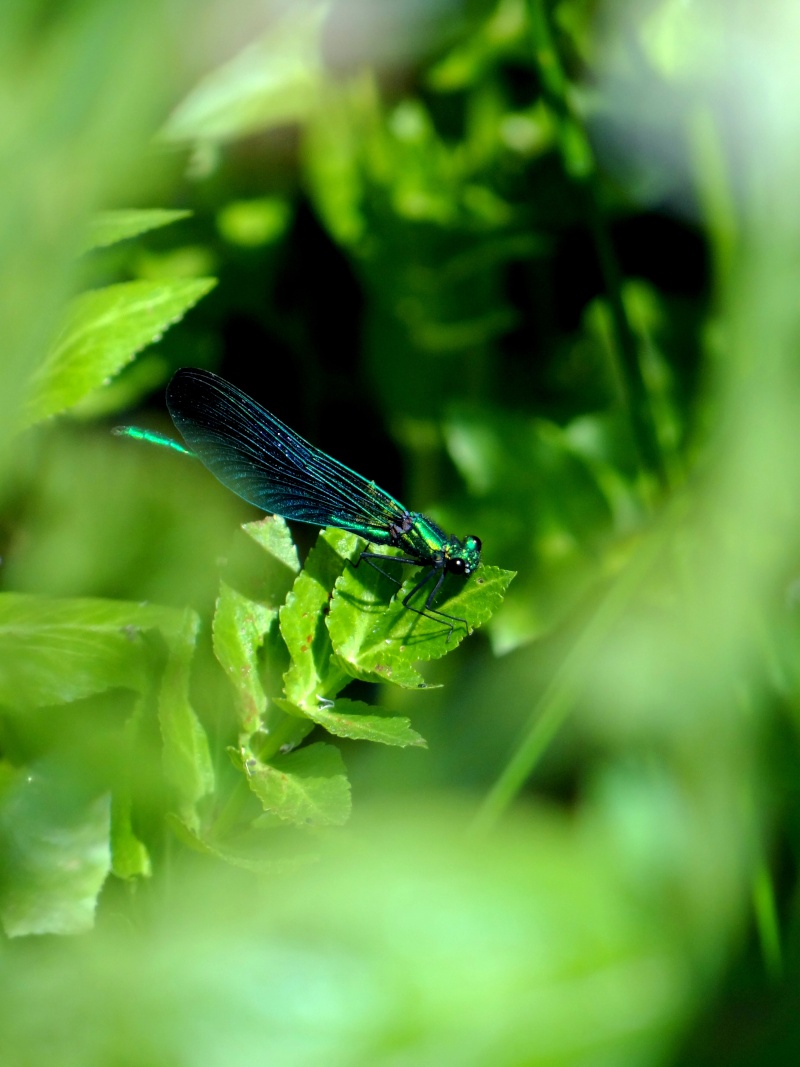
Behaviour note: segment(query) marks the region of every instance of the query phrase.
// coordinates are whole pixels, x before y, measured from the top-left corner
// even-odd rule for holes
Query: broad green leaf
[[[336,699],[330,709],[326,704],[301,708],[293,707],[288,700],[275,702],[288,713],[303,716],[324,727],[330,733],[336,736],[356,740],[363,740],[400,747],[415,746],[427,747],[424,738],[410,727],[410,719],[403,717],[394,717],[387,714],[376,715],[374,706],[345,698]]]
[[[354,538],[338,530],[328,529],[321,532],[280,612],[281,631],[293,662],[283,678],[286,698],[302,707],[315,702],[317,696],[335,696],[349,676],[333,654],[325,622],[325,618],[333,587],[345,564],[348,549],[354,542]]]
[[[321,79],[320,38],[322,23],[327,10],[326,2],[308,5],[290,5],[283,17],[275,20],[267,33],[203,79],[171,114],[162,133],[165,140],[219,142],[274,126],[297,122],[305,118],[317,98]]]
[[[183,614],[172,609],[96,599],[61,600],[16,593],[2,593],[0,597],[0,704],[20,711],[77,700],[112,687],[121,687],[141,692],[148,683],[148,671],[152,664],[152,653],[143,637],[143,631],[161,629],[169,643],[177,631],[176,622]]]
[[[205,732],[189,700],[190,669],[199,627],[199,617],[188,609],[184,614],[181,631],[173,637],[163,678],[159,700],[159,715],[163,744],[163,761],[166,776],[177,792],[181,814],[186,821],[193,822],[193,805],[202,797],[214,789],[214,773]]]
[[[437,603],[436,608],[466,622],[453,622],[452,632],[449,620],[424,617],[404,607],[402,601],[420,580],[419,571],[407,579],[390,603],[381,603],[377,590],[381,581],[385,590],[388,578],[376,574],[377,581],[368,573],[344,573],[337,583],[328,622],[328,626],[335,651],[357,677],[377,676],[407,686],[419,685],[422,680],[410,664],[415,661],[439,658],[457,646],[473,629],[486,621],[500,605],[504,592],[514,575],[495,567],[482,565],[470,580],[454,578],[446,579],[445,590],[459,589],[456,595]],[[413,603],[422,607],[427,586],[414,599]],[[388,555],[386,567],[392,566]]]
[[[248,734],[256,729],[266,706],[266,697],[259,675],[258,653],[270,624],[277,616],[277,610],[250,599],[221,581],[212,627],[214,653],[238,694],[238,711],[242,727]]]
[[[450,623],[438,618],[422,617],[403,608],[402,599],[410,593],[420,578],[412,576],[405,583],[387,612],[384,622],[385,640],[398,641],[410,651],[415,659],[430,660],[444,656],[479,627],[489,620],[501,605],[506,590],[516,573],[483,563],[469,579],[453,577],[446,581],[443,590],[457,591],[447,599],[436,603],[437,609],[466,621],[466,628],[462,622],[454,622],[452,634],[448,631]],[[419,594],[412,602],[419,607]]]
[[[217,283],[211,277],[162,281],[133,281],[114,285],[82,294],[73,301],[61,332],[33,378],[32,391],[25,409],[24,423],[34,423],[68,409],[119,372],[142,349],[160,338],[168,327],[176,322]]]
[[[97,898],[111,867],[109,840],[109,797],[105,796],[88,801],[65,796],[64,784],[42,772],[28,768],[23,771],[4,789],[0,803],[0,839],[4,856],[2,883],[0,887],[0,916],[5,933],[11,937],[35,934],[74,934],[87,932],[93,925]]]
[[[185,210],[148,209],[125,209],[101,212],[90,220],[84,244],[84,251],[111,245],[120,241],[169,224],[190,216],[193,212]]]
[[[2,352],[0,359],[0,467],[17,468],[20,451],[8,458],[6,443],[17,427],[28,393],[31,369],[37,366],[60,324],[67,295],[75,292],[85,266],[74,261],[88,220],[99,204],[113,202],[124,190],[139,201],[148,189],[165,187],[151,176],[162,168],[150,153],[153,125],[174,97],[178,63],[154,62],[154,42],[176,40],[175,8],[162,2],[124,5],[117,0],[66,0],[40,21],[45,9],[22,2],[0,2],[0,39],[3,57],[0,67],[0,182],[0,232]]]
[[[335,747],[321,743],[314,743],[283,756],[276,756],[267,764],[256,761],[247,764],[248,784],[268,812],[289,823],[301,826],[343,825],[349,817],[351,808],[350,787],[340,753]]]
[[[269,709],[269,697],[282,694],[281,679],[289,664],[289,657],[278,628],[278,609],[285,599],[301,566],[286,522],[281,517],[270,515],[259,521],[246,524],[236,530],[225,564],[213,627],[215,654],[226,670],[240,697],[238,713],[243,730],[248,733],[259,727],[272,731],[277,724]]]

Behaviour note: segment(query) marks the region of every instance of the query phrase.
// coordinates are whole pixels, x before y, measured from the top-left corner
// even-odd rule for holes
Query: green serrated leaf
[[[173,638],[159,696],[159,719],[163,742],[163,760],[166,777],[176,791],[182,816],[190,824],[194,819],[193,806],[202,797],[214,789],[214,773],[206,735],[189,700],[190,669],[199,627],[199,620],[195,613],[187,610],[184,614],[180,633]]]
[[[483,564],[470,580],[448,579],[444,588],[458,588],[457,594],[436,605],[438,610],[465,620],[467,626],[457,621],[451,631],[447,620],[424,617],[403,607],[402,601],[419,580],[419,572],[407,579],[390,603],[382,605],[378,596],[378,583],[369,573],[345,572],[337,583],[328,622],[334,649],[341,659],[361,677],[376,675],[403,685],[413,685],[416,672],[409,674],[411,662],[439,658],[455,648],[475,628],[488,620],[501,603],[503,594],[515,573]],[[387,578],[377,575],[378,582],[387,583]],[[392,565],[387,555],[387,567]]]
[[[242,529],[266,552],[277,561],[282,564],[293,574],[297,574],[301,568],[297,550],[286,522],[281,516],[267,515],[263,519],[243,525]]]
[[[90,221],[83,247],[85,251],[111,245],[120,241],[169,224],[190,216],[193,212],[186,210],[147,209],[124,209],[101,212]]]
[[[272,813],[284,821],[299,826],[343,825],[349,817],[351,809],[350,786],[340,753],[335,747],[321,743],[314,743],[283,756],[277,756],[268,763],[248,762],[248,784],[268,813]]]
[[[226,585],[236,590],[240,596],[258,604],[274,613],[274,619],[290,590],[300,567],[297,553],[285,521],[278,516],[268,516],[262,521],[246,524],[236,529],[222,569],[222,577]],[[281,644],[277,626],[270,619],[269,630]],[[281,674],[285,666],[276,673]]]
[[[87,598],[62,600],[17,593],[2,593],[0,597],[0,704],[22,711],[49,705],[71,702],[116,686],[142,692],[146,686],[153,653],[142,637],[143,630],[160,629],[169,643],[177,631],[177,621],[183,614],[173,609]]]
[[[407,688],[423,688],[426,684],[424,679],[412,666],[412,656],[408,655],[404,646],[393,647],[392,638],[385,635],[385,618],[390,606],[394,586],[373,568],[363,565],[358,568],[347,567],[336,583],[327,622],[328,630],[334,650],[350,675],[365,681],[389,681]],[[356,555],[358,539],[352,537],[352,555]]]
[[[110,286],[82,294],[73,301],[62,331],[34,376],[31,393],[24,414],[24,424],[31,424],[68,409],[119,372],[142,349],[160,338],[164,331],[176,322],[217,283],[211,277],[162,281],[134,281]]]
[[[400,747],[414,746],[427,747],[425,739],[410,727],[410,719],[403,717],[394,717],[387,714],[375,715],[375,706],[341,697],[334,702],[330,709],[325,705],[300,708],[282,700],[275,701],[287,713],[304,717],[323,727],[336,736],[356,740],[363,740]]]
[[[161,388],[170,376],[171,366],[156,348],[142,354],[121,373],[102,388],[89,394],[70,409],[70,418],[74,420],[92,422],[118,415],[122,411],[131,410],[144,404],[148,395]]]
[[[110,869],[109,828],[109,799],[107,795],[87,802],[68,796],[66,807],[64,791],[60,783],[27,767],[4,792],[0,806],[0,836],[4,858],[2,884],[0,888],[0,918],[6,934],[11,937],[35,934],[75,934],[92,929],[97,898]]]
[[[334,584],[342,569],[352,537],[338,530],[328,529],[321,532],[280,612],[281,631],[292,660],[290,667],[284,676],[284,687],[287,699],[301,706],[315,702],[318,695],[327,696],[337,694],[348,675],[334,655],[324,620]]]
[[[258,653],[270,624],[277,616],[277,610],[246,597],[222,581],[212,626],[214,653],[238,694],[239,699],[237,709],[242,727],[248,734],[256,729],[266,706],[266,697],[259,675]]]
[[[469,634],[489,620],[502,604],[504,593],[517,573],[483,563],[468,581],[455,576],[445,581],[444,591],[456,589],[455,594],[437,604],[436,608],[466,621],[467,627],[456,622],[452,634],[442,620],[421,617],[402,608],[402,599],[409,594],[419,579],[412,576],[405,583],[392,604],[385,621],[386,631],[412,651],[414,658],[425,661],[442,657],[463,641]]]

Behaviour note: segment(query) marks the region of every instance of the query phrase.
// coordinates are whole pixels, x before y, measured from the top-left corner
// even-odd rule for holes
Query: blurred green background
[[[799,15],[790,0],[755,5],[685,0],[150,0],[6,0],[0,9],[0,907],[0,1021],[4,1064],[559,1065],[796,1063],[797,1056],[800,649],[797,552],[800,541],[800,258]],[[416,666],[428,687],[355,680],[338,706],[363,715],[354,734],[319,708],[281,708],[281,677],[290,660],[290,605],[311,592],[338,541],[320,542],[303,580],[280,526],[238,528],[260,517],[189,460],[110,435],[121,421],[170,432],[163,387],[178,366],[208,367],[240,386],[315,443],[459,536],[479,535],[486,565],[517,572],[501,606],[481,629],[440,659]],[[303,561],[317,531],[292,527]]]

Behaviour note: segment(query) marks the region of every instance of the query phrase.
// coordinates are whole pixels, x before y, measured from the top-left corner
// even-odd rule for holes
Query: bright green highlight
[[[274,197],[266,197],[253,200],[241,201],[234,201],[224,206],[217,216],[217,225],[220,233],[228,242],[242,247],[255,248],[277,240],[286,230],[291,218],[291,209],[287,201]]]
[[[113,428],[111,432],[117,436],[126,436],[162,447],[168,448],[186,455],[193,456],[192,452],[173,439],[156,431],[147,430],[134,426],[119,426]]]

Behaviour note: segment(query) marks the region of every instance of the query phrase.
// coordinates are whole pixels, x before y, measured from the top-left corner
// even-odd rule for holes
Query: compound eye
[[[471,535],[469,539],[473,548],[478,552],[480,552],[482,548],[482,542],[477,536]]]
[[[461,559],[452,559],[449,568],[452,573],[457,574],[463,574],[465,571],[465,562]]]

